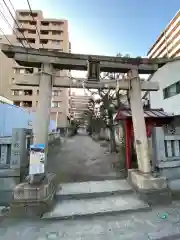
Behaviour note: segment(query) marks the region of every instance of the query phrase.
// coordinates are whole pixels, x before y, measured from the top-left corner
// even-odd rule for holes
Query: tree
[[[72,137],[73,136],[77,134],[77,131],[79,127],[80,123],[80,121],[73,119],[70,121],[70,128]]]
[[[86,113],[88,117],[88,129],[91,134],[93,133],[100,134],[101,129],[104,128],[109,128],[110,134],[110,147],[111,152],[116,152],[115,133],[114,127],[113,114],[122,106],[124,106],[121,101],[121,96],[120,91],[119,89],[113,90],[109,89],[107,90],[103,89],[99,89],[98,94],[99,98],[97,99],[92,98],[89,102],[88,109]],[[101,73],[100,77],[101,81],[111,81],[123,78],[122,74],[118,73]],[[116,57],[123,57],[119,52]],[[124,58],[129,58],[130,56],[125,54]]]

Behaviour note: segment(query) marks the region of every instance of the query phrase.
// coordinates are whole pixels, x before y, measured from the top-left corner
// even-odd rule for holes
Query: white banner
[[[30,175],[37,174],[41,174],[45,172],[45,166],[44,168],[45,162],[45,153],[41,150],[31,149],[30,156],[30,160],[29,173]]]

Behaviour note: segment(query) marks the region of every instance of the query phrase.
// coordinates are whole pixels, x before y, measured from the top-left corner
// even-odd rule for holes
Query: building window
[[[163,89],[163,95],[164,99],[166,99],[174,96],[180,93],[180,81],[177,82]]]
[[[52,22],[52,25],[55,26],[61,26],[63,24],[59,22]]]
[[[60,101],[52,101],[51,106],[53,108],[55,108],[60,107],[61,103]]]
[[[51,43],[54,44],[59,45],[60,44],[60,40],[51,40]]]
[[[25,69],[19,69],[19,73],[22,74],[26,73],[25,72]]]
[[[35,39],[28,39],[28,43],[35,43]],[[27,40],[26,39],[26,41],[27,41]]]
[[[27,39],[25,40],[22,41],[24,42],[22,43],[27,44],[30,43],[28,44],[35,43],[35,39]],[[19,38],[18,39],[21,43],[22,40],[23,39]]]
[[[60,35],[64,32],[61,31],[58,31],[54,30],[53,32],[52,30],[52,35]]]
[[[32,96],[33,95],[33,91],[31,90],[24,90],[24,95],[27,96]]]
[[[37,13],[31,13],[31,15],[34,19],[35,18],[38,16]]]
[[[50,33],[48,32],[50,31],[42,30],[39,32],[43,35],[48,35]]]
[[[25,30],[21,28],[19,28],[18,31],[19,35],[21,32],[21,34],[25,34]]]
[[[36,21],[29,21],[29,24],[32,25],[36,25]]]
[[[40,44],[47,44],[48,42],[48,40],[42,39],[40,39]]]
[[[19,22],[21,25],[29,23],[29,21],[23,20],[19,20]]]
[[[33,68],[26,68],[25,71],[26,74],[33,74],[34,70]]]
[[[29,13],[24,12],[20,12],[19,15],[23,17],[25,17],[29,16]]]
[[[178,95],[180,92],[180,81],[176,83],[176,91]]]
[[[20,73],[20,69],[16,69],[15,67],[14,72],[14,73],[18,73],[16,74]]]
[[[25,107],[29,107],[27,108],[32,107],[32,101],[23,101],[21,106]]]
[[[36,34],[36,30],[28,30],[28,33],[31,34]]]
[[[12,90],[12,95],[15,96],[19,96],[23,95],[23,91],[21,90]]]
[[[13,105],[14,104],[16,106],[20,106],[21,102],[19,101],[14,101]]]
[[[53,91],[52,94],[52,96],[58,96],[58,91]]]
[[[49,22],[42,21],[41,24],[43,26],[49,26]]]
[[[61,94],[61,90],[56,90],[52,91],[52,96],[60,96]]]

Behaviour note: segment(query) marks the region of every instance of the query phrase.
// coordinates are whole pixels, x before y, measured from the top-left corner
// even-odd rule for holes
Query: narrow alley
[[[124,171],[119,167],[118,163],[120,160],[120,154],[110,154],[108,151],[108,146],[100,146],[104,144],[95,141],[85,133],[82,133],[74,137],[62,139],[60,146],[54,146],[49,154],[48,163],[48,171],[51,172],[56,173],[59,182],[74,182],[94,180],[115,179],[124,177]]]

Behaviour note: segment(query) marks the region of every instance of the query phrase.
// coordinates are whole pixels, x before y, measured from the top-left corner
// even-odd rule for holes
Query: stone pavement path
[[[15,219],[6,219],[0,223],[0,239],[5,240],[46,240],[50,239],[57,240],[117,240],[149,240],[147,239],[156,240],[165,240],[169,239],[171,240],[180,239],[180,202],[176,202],[167,207],[163,207],[155,208],[151,211],[147,212],[123,214],[112,216],[106,216],[77,220],[52,221],[38,220],[29,220],[25,219],[21,220]],[[164,214],[166,218],[162,219]],[[161,217],[157,216],[161,214]]]
[[[65,138],[63,143],[59,146],[55,146],[51,151],[48,158],[48,171],[56,173],[58,176],[59,182],[72,182],[79,181],[100,180],[112,178],[116,179],[117,178],[123,176],[123,172],[115,170],[113,163],[117,159],[118,155],[112,155],[107,153],[107,148],[101,147],[99,142],[95,142],[92,138],[86,135],[78,135],[71,138]]]

